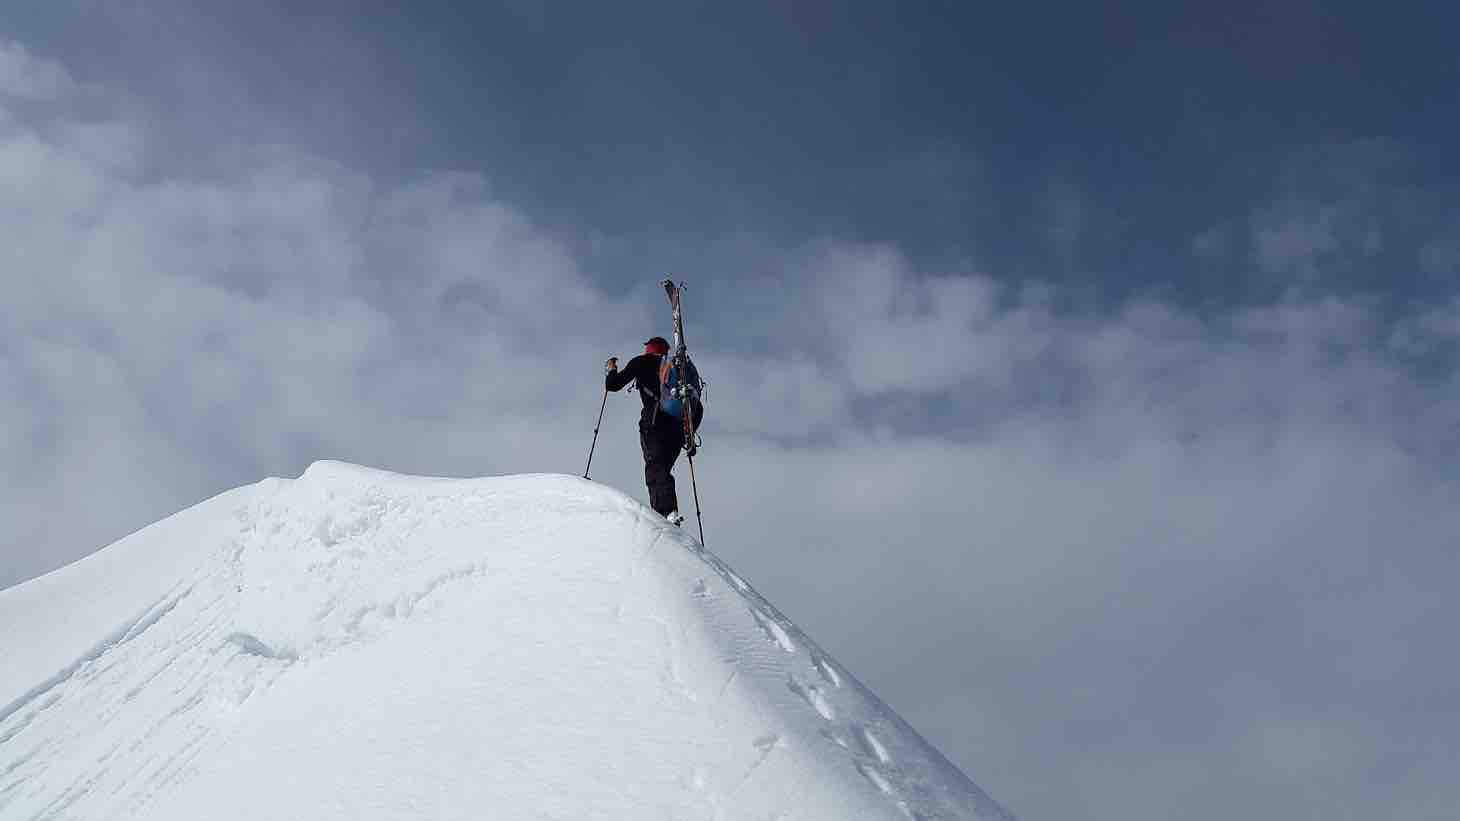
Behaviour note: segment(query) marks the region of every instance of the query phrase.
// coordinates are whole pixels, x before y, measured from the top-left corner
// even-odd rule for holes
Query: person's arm
[[[620,390],[635,379],[641,369],[640,362],[643,356],[633,358],[622,371],[617,369],[617,357],[610,358],[606,364],[605,390],[616,392]]]

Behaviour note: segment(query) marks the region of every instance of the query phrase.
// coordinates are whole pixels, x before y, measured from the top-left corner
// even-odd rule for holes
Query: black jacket
[[[675,418],[664,413],[657,413],[660,385],[660,367],[661,359],[658,355],[645,353],[635,357],[621,370],[611,371],[606,374],[605,385],[607,390],[617,392],[631,382],[635,382],[642,402],[641,422],[647,425],[653,425],[660,419],[676,422]]]

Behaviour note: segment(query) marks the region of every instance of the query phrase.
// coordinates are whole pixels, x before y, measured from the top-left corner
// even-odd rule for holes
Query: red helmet
[[[659,336],[655,336],[645,341],[645,353],[661,355],[667,354],[669,350],[669,344],[667,340]]]

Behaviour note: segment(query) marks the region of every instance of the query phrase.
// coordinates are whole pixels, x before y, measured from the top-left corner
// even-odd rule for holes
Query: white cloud
[[[1323,259],[1336,253],[1340,247],[1340,233],[1345,231],[1350,209],[1343,205],[1302,202],[1287,202],[1254,215],[1252,227],[1258,266],[1272,274],[1290,274],[1305,278],[1317,277]]]
[[[80,124],[61,117],[40,127],[20,127],[0,137],[0,218],[10,239],[0,251],[8,292],[0,311],[7,391],[3,402],[9,472],[0,506],[6,526],[0,583],[10,583],[79,555],[212,491],[262,475],[296,471],[309,460],[334,452],[369,461],[406,452],[417,470],[527,468],[533,461],[524,445],[574,414],[560,402],[566,373],[575,384],[596,371],[588,344],[635,335],[643,311],[618,305],[587,284],[565,247],[515,210],[486,196],[480,181],[467,175],[437,175],[392,188],[285,151],[273,151],[238,169],[215,168],[211,177],[137,175],[137,159],[146,149],[146,132],[124,121]],[[107,499],[68,510],[71,486],[87,486]],[[495,434],[524,417],[543,422],[531,436]],[[409,435],[434,443],[418,452]]]
[[[1390,345],[1401,353],[1423,355],[1433,353],[1444,346],[1460,340],[1460,298],[1452,298],[1446,302],[1439,305],[1428,306],[1400,322],[1394,330],[1389,340]]]
[[[32,56],[22,45],[11,41],[0,40],[0,94],[23,99],[40,100],[53,100],[64,96],[72,91],[75,85],[68,72],[56,62]]]

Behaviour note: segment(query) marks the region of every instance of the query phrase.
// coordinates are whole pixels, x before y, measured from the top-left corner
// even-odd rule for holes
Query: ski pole
[[[584,479],[589,479],[589,471],[599,433],[609,391],[605,388],[599,414],[593,433],[593,438],[583,476]]]
[[[701,544],[702,549],[705,545],[703,526],[703,520],[697,488],[697,483],[694,466],[693,452],[689,452],[687,455],[691,476],[693,492]]]

